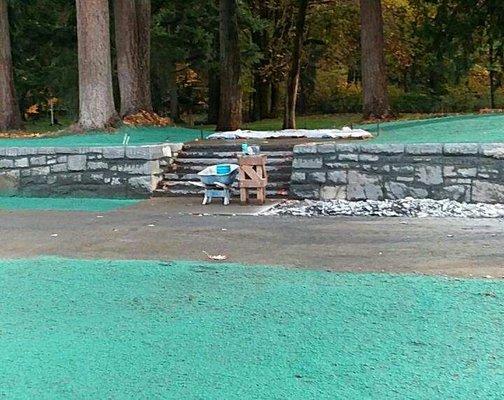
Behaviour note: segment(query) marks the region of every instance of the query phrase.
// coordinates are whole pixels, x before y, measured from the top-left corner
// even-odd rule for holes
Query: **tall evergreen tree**
[[[76,0],[77,12],[78,53],[79,75],[79,126],[83,129],[102,129],[116,122],[117,116],[114,104],[112,82],[108,0]]]
[[[291,67],[288,78],[284,115],[283,129],[296,129],[296,119],[295,115],[298,91],[301,66],[301,59],[303,44],[305,33],[306,19],[309,2],[309,0],[299,0],[299,6],[296,24],[294,44],[293,47],[291,63]]]
[[[151,0],[114,0],[114,7],[116,48],[117,54],[117,68],[121,103],[120,112],[121,116],[133,114],[141,110],[152,110],[150,83],[150,42],[151,20]]]
[[[374,118],[382,118],[387,117],[390,113],[390,109],[387,88],[387,78],[384,47],[383,22],[381,0],[360,0],[361,29],[362,69],[363,97],[363,111],[365,119]]]
[[[220,0],[219,18],[220,20],[220,98],[219,117],[217,127],[218,131],[236,130],[240,128],[242,121],[242,93],[240,85],[241,70],[240,59],[238,16],[238,11],[237,0]]]
[[[13,73],[10,34],[9,28],[7,0],[0,0],[0,130],[12,129],[16,129],[20,128],[22,124],[21,117],[16,97],[13,79]]]

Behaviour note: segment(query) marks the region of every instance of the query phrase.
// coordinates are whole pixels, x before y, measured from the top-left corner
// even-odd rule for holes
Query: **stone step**
[[[217,151],[230,151],[241,152],[241,147],[243,143],[259,145],[262,153],[272,151],[292,151],[295,145],[315,141],[312,139],[308,139],[291,140],[268,140],[264,141],[246,140],[238,140],[234,141],[224,140],[201,141],[189,143],[186,143],[183,147],[182,151],[208,151],[212,152]],[[316,140],[320,142],[324,140]]]
[[[163,181],[159,184],[165,187],[168,187],[181,186],[185,187],[200,188],[190,182],[199,182],[199,180],[189,180],[185,181],[181,180],[176,180],[178,181]],[[268,182],[267,187],[267,188],[272,189],[276,189],[288,187],[288,182]],[[235,181],[232,186],[234,188],[238,188],[238,181]]]
[[[198,173],[202,170],[197,168],[193,169],[184,168],[170,171],[165,171],[162,176],[163,180],[169,181],[178,180],[199,180]],[[292,169],[288,167],[284,167],[286,168],[272,169],[267,171],[268,177],[270,181],[282,180],[289,181],[291,177],[292,173]]]
[[[205,168],[209,166],[208,164],[204,164],[190,163],[183,162],[175,164],[178,169],[187,168],[192,168],[190,169],[199,168]],[[283,161],[285,162],[272,163],[268,163],[266,166],[267,170],[270,169],[280,168],[285,167],[292,167],[292,163],[289,161]],[[216,165],[214,164],[209,164],[212,165]]]
[[[156,195],[176,196],[201,195],[203,190],[189,182],[199,182],[198,172],[211,165],[226,163],[238,163],[237,155],[241,153],[241,143],[225,141],[209,141],[207,142],[196,142],[184,145],[183,149],[178,154],[177,158],[173,164],[164,166],[163,180],[159,185]],[[268,173],[269,181],[267,192],[270,197],[284,197],[288,194],[290,178],[292,172],[293,146],[287,143],[267,143],[261,144],[262,153],[268,157],[266,169]],[[238,194],[238,182],[234,183],[233,193]]]
[[[179,175],[192,174],[196,174],[203,170],[206,166],[182,166],[178,165],[178,166],[170,170],[166,170],[165,175],[165,179],[177,179],[176,175],[181,176]],[[292,168],[290,164],[285,165],[281,165],[267,166],[266,170],[269,175],[274,174],[291,174]]]
[[[241,152],[233,151],[218,151],[216,152],[211,150],[205,151],[196,151],[192,150],[190,151],[182,151],[178,156],[178,158],[231,158],[235,159]],[[269,151],[260,153],[265,155],[269,158],[293,158],[293,151]]]
[[[165,174],[163,181],[169,182],[186,181],[200,181],[199,175],[195,174],[187,173],[189,174]],[[290,173],[282,173],[278,174],[272,173],[274,174],[269,174],[268,178],[269,182],[274,183],[287,183],[290,181],[291,175]]]
[[[178,158],[175,163],[178,165],[196,165],[200,166],[204,165],[207,166],[219,164],[227,164],[225,163],[236,164],[238,159],[228,158]],[[283,158],[271,158],[267,160],[267,165],[273,165],[291,163],[292,160],[290,160]]]
[[[159,188],[155,190],[154,195],[156,197],[168,197],[191,196],[203,196],[203,189],[195,187],[192,188],[184,186],[175,186],[167,188]],[[272,198],[284,198],[288,196],[288,189],[281,188],[277,189],[267,189],[266,191],[267,197]],[[239,190],[235,189],[231,190],[233,197],[239,197]]]

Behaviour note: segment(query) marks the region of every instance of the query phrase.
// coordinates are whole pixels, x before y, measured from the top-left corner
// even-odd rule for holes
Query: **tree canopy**
[[[504,62],[504,2],[497,0],[382,0],[386,63],[391,107],[395,112],[429,112],[472,111],[482,108],[504,108],[504,93],[502,89],[502,66]],[[219,97],[219,8],[216,0],[152,0],[151,49],[152,105],[157,113],[184,119],[205,121],[215,119],[215,99]],[[32,105],[47,106],[49,99],[58,98],[58,109],[76,120],[78,111],[77,29],[75,3],[65,0],[11,0],[9,4],[9,14],[15,87],[22,112]],[[300,67],[297,113],[361,112],[362,107],[361,38],[359,0],[311,0],[308,6]],[[237,2],[243,114],[244,121],[279,116],[279,110],[283,108],[300,0],[241,0]],[[112,65],[116,65],[117,50],[114,35],[113,1],[110,1]],[[114,88],[118,87],[117,68],[113,67]]]

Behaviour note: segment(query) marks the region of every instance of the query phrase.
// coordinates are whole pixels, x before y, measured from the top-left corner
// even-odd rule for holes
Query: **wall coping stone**
[[[475,155],[479,153],[480,144],[476,143],[448,143],[443,146],[443,153],[447,155]]]
[[[405,153],[413,155],[428,155],[443,154],[443,144],[407,144],[405,147]]]
[[[452,156],[475,155],[481,155],[498,159],[504,159],[504,143],[422,143],[400,144],[395,143],[385,144],[375,144],[371,142],[359,143],[339,143],[336,141],[322,143],[318,142],[301,144],[294,146],[294,154],[316,154],[345,153],[387,154],[390,155],[397,154],[420,155],[447,155]]]
[[[67,154],[107,154],[111,156],[110,158],[120,158],[124,157],[134,159],[140,159],[151,160],[166,157],[171,157],[174,152],[179,151],[182,147],[182,143],[163,143],[161,144],[156,144],[132,146],[99,146],[85,147],[79,146],[57,147],[0,147],[0,156],[15,157],[29,155],[44,155]]]

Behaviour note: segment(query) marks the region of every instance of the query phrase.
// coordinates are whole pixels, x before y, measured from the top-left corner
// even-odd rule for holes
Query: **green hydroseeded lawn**
[[[358,274],[194,262],[75,260],[44,258],[0,261],[0,399],[128,399],[132,398],[169,399],[495,399],[504,397],[504,283],[499,281],[379,274]]]

